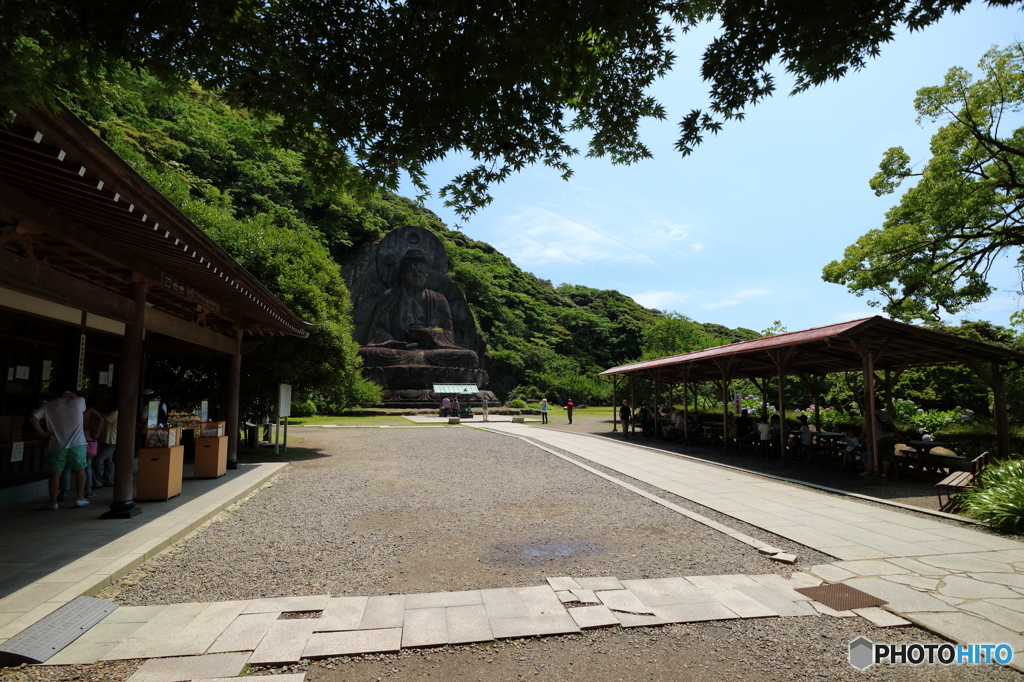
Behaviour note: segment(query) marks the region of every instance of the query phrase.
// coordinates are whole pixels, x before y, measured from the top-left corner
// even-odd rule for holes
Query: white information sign
[[[279,388],[278,417],[289,417],[290,416],[292,386],[288,384],[280,384]]]
[[[49,381],[51,377],[52,363],[50,360],[44,360],[42,366],[42,381]]]
[[[160,401],[148,401],[147,424],[147,428],[155,428],[158,424],[160,406]]]
[[[26,380],[30,378],[30,366],[15,366],[15,379],[20,380]]]
[[[208,421],[208,412],[209,404],[207,400],[203,400],[201,403],[201,421]]]
[[[23,460],[24,454],[24,442],[13,442],[12,447],[11,462],[19,462]]]

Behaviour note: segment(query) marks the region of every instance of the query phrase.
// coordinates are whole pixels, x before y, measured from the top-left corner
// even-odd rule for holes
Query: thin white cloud
[[[692,295],[684,292],[659,290],[650,290],[630,295],[639,304],[647,308],[662,310],[672,310],[676,306],[686,303],[692,298]]]
[[[525,206],[517,213],[502,220],[502,230],[504,234],[513,236],[494,245],[502,252],[509,257],[518,265],[527,269],[549,264],[591,264],[597,262],[628,262],[651,265],[656,263],[640,249],[626,241],[607,235],[592,227],[537,206]]]
[[[701,303],[701,307],[709,310],[724,307],[738,305],[744,302],[745,299],[754,298],[763,296],[773,293],[769,290],[761,289],[751,289],[737,292],[728,297]]]

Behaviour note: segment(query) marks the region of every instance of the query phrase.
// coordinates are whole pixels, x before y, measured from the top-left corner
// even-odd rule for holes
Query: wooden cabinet
[[[199,437],[195,441],[194,478],[216,478],[225,474],[227,469],[228,436],[223,435],[214,437]]]
[[[182,489],[184,446],[178,445],[173,447],[161,448],[144,448],[139,451],[139,467],[136,499],[141,501],[150,500],[166,500],[180,494]]]

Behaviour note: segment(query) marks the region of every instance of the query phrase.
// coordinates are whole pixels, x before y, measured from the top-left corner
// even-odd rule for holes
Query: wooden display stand
[[[227,467],[228,436],[224,435],[216,437],[200,437],[195,440],[194,478],[215,478],[225,475]]]
[[[159,448],[144,448],[139,450],[139,468],[136,500],[147,500],[166,500],[180,494],[182,489],[184,445],[177,445],[173,447]]]

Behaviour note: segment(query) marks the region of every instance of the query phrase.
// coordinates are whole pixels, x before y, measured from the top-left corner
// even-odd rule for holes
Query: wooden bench
[[[990,454],[986,452],[971,461],[969,470],[954,472],[935,485],[940,506],[940,510],[944,510],[952,504],[954,495],[972,487],[990,461]],[[944,492],[946,496],[946,502],[941,501]]]

